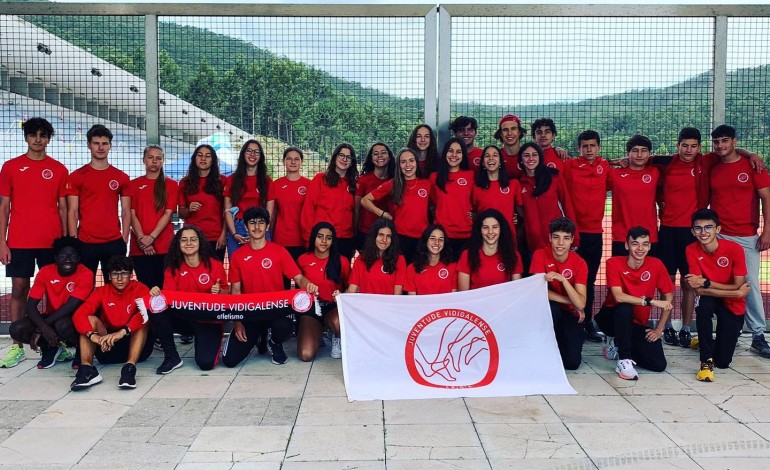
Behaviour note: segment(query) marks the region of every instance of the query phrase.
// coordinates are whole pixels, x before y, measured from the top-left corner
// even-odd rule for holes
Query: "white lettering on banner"
[[[285,300],[257,302],[241,302],[229,304],[225,302],[199,302],[175,300],[168,306],[175,309],[188,310],[213,311],[254,311],[276,309],[285,308],[289,307],[289,302],[286,298]]]

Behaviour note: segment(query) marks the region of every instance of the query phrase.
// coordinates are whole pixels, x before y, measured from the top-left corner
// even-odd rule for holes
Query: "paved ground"
[[[546,469],[638,468],[663,469],[770,469],[770,362],[748,353],[748,340],[743,337],[731,370],[718,371],[715,384],[696,382],[697,352],[666,346],[670,369],[662,374],[642,373],[639,382],[622,381],[613,373],[613,365],[601,357],[598,346],[586,344],[583,366],[568,377],[579,396],[533,396],[520,398],[346,402],[340,361],[330,359],[326,349],[314,363],[304,364],[294,357],[284,366],[273,366],[266,357],[252,356],[241,368],[200,372],[189,358],[186,366],[165,377],[153,374],[161,358],[155,356],[139,366],[138,389],[131,391],[117,389],[119,366],[102,366],[103,383],[81,393],[68,392],[74,372],[62,363],[47,371],[36,370],[36,353],[16,368],[0,370],[0,467],[60,469],[347,469]],[[0,355],[11,342],[0,338]]]

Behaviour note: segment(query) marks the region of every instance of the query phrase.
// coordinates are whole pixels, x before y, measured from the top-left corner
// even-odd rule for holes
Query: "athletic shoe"
[[[705,362],[701,362],[700,369],[696,376],[698,381],[710,382],[714,382],[714,375],[713,371],[714,367],[713,359],[709,359]]]
[[[157,337],[154,341],[153,346],[154,350],[161,351],[163,351],[163,348],[161,343],[159,339]]]
[[[61,347],[60,352],[57,356],[56,358],[56,362],[64,362],[69,361],[73,359],[73,354],[68,350],[66,345],[64,342],[60,342],[59,346]]]
[[[585,339],[590,342],[602,342],[605,338],[599,333],[594,325],[593,321],[586,321],[584,326],[585,332]]]
[[[121,376],[118,384],[120,388],[129,388],[133,389],[136,388],[136,365],[129,363],[125,363],[121,370]]]
[[[183,361],[180,357],[176,356],[177,357],[166,357],[160,366],[156,370],[156,374],[163,375],[169,374],[174,370],[183,366]]]
[[[331,349],[330,356],[335,359],[339,359],[342,357],[341,344],[341,338],[336,337],[332,337],[331,344]]]
[[[677,332],[671,327],[667,328],[664,328],[663,337],[665,343],[670,345],[677,346],[680,344],[677,336]]]
[[[614,337],[605,336],[605,344],[602,348],[602,354],[605,359],[610,360],[618,360],[618,349],[614,343]]]
[[[194,339],[194,336],[192,335],[182,335],[181,334],[180,339],[181,344],[185,345],[193,343]]]
[[[269,342],[269,346],[272,352],[272,363],[277,365],[281,365],[286,363],[288,359],[287,355],[284,350],[282,344],[273,342],[272,339]]]
[[[26,359],[26,356],[24,352],[23,348],[16,344],[13,344],[4,357],[0,361],[0,368],[9,368],[17,366],[20,362]]]
[[[679,331],[679,345],[684,348],[690,348],[691,346],[692,337],[690,332],[683,330],[683,329]]]
[[[758,335],[753,338],[750,350],[756,353],[765,358],[770,358],[770,347],[764,337],[764,335]]]
[[[617,361],[617,365],[615,370],[622,379],[627,380],[638,380],[638,374],[634,367],[636,363],[630,359],[621,359]]]
[[[60,345],[55,346],[51,346],[47,343],[40,347],[42,357],[37,364],[37,369],[46,369],[50,368],[55,365],[57,356],[59,355],[64,348]]]
[[[90,365],[81,365],[78,370],[75,380],[71,384],[71,390],[74,391],[83,390],[102,381],[102,377],[94,366]]]
[[[257,351],[259,355],[264,355],[268,353],[268,343],[267,336],[266,334],[264,335],[260,335],[258,339],[257,346]]]

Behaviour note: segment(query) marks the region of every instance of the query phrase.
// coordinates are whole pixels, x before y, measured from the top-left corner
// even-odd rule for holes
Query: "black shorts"
[[[664,264],[670,276],[676,275],[677,269],[683,277],[689,273],[686,257],[686,247],[696,241],[695,237],[691,234],[691,229],[687,227],[680,227],[660,226],[659,233],[658,252],[658,256]]]
[[[31,278],[35,271],[35,262],[39,268],[55,262],[54,253],[52,248],[29,249],[24,249],[10,248],[11,259],[10,262],[6,267],[6,277],[13,278]]]
[[[311,317],[323,323],[323,320],[332,310],[337,308],[336,302],[327,302],[318,300],[318,301],[321,312],[321,316],[317,316],[315,308],[312,308],[305,312],[299,313],[296,318],[299,318],[305,316]]]

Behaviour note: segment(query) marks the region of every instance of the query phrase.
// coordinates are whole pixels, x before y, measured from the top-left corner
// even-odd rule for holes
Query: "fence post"
[[[450,119],[451,107],[451,34],[452,18],[448,11],[441,5],[438,10],[439,15],[438,52],[438,112],[437,133],[439,144],[439,152],[444,142],[450,137],[448,127]]]
[[[158,26],[157,15],[149,14],[145,16],[145,76],[146,94],[145,98],[146,104],[146,144],[160,144],[159,101],[159,59]]]
[[[725,114],[726,104],[727,66],[728,24],[728,19],[724,16],[716,16],[714,26],[713,81],[712,129],[717,126],[725,123],[726,113]]]
[[[437,122],[436,115],[437,111],[438,51],[438,7],[432,9],[425,17],[424,32],[424,122],[435,129]]]

